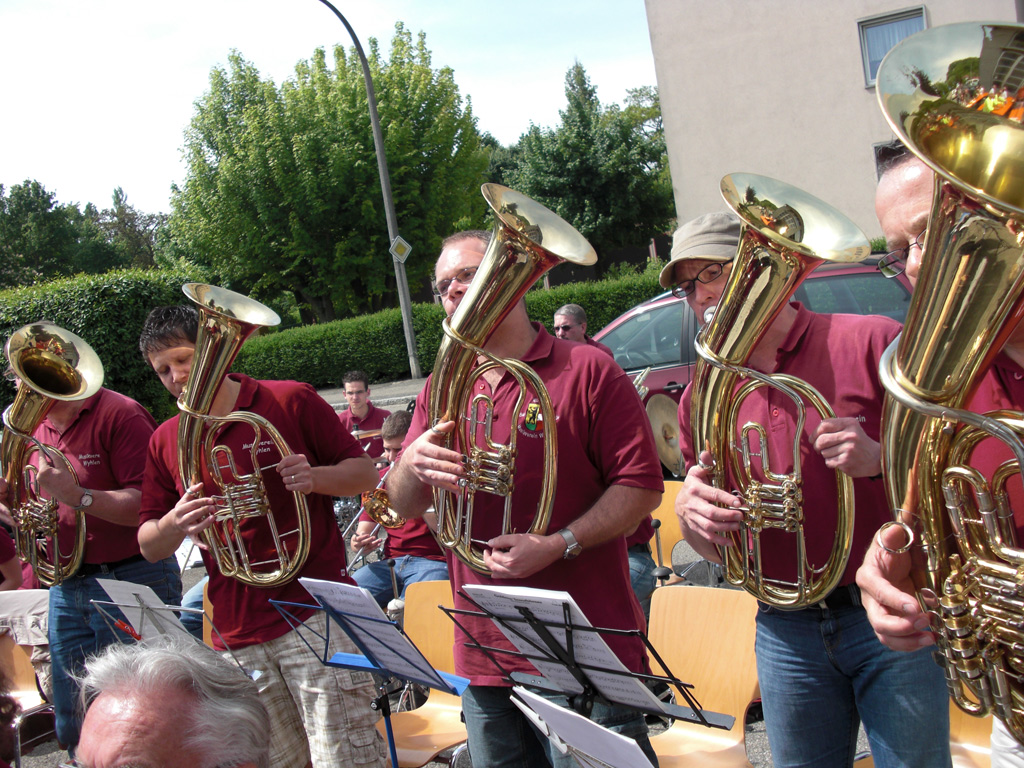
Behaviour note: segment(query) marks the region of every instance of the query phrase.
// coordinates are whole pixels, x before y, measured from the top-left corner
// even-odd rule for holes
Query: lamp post
[[[346,18],[327,0],[319,0],[339,18],[346,28],[354,44],[361,63],[368,97],[369,111],[384,202],[391,254],[392,253],[411,374],[413,378],[420,378],[422,374],[416,353],[415,340],[412,324],[411,302],[404,265],[404,260],[411,249],[408,245],[398,234],[397,220],[394,207],[381,127],[379,120],[374,89],[368,63],[358,38]]]

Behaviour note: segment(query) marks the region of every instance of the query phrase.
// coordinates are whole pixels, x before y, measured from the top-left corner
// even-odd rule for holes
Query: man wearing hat
[[[757,618],[756,653],[765,720],[775,766],[852,766],[859,722],[863,721],[876,766],[949,766],[948,703],[942,672],[926,654],[900,654],[881,645],[869,624],[855,582],[856,569],[878,526],[890,518],[881,472],[879,439],[883,389],[878,379],[878,359],[901,328],[887,317],[815,314],[794,301],[783,307],[751,354],[746,366],[765,373],[793,375],[817,389],[837,415],[824,420],[809,406],[801,440],[802,500],[808,563],[821,568],[832,550],[837,514],[836,471],[854,478],[855,522],[851,557],[837,588],[821,602],[801,610],[783,610],[760,602]],[[661,273],[660,284],[686,300],[700,322],[708,323],[726,287],[740,238],[740,222],[734,215],[717,213],[702,216],[681,227],[674,235],[671,261]],[[693,385],[685,390],[679,409],[681,447],[688,470],[675,506],[686,539],[702,557],[721,563],[718,547],[732,547],[742,519],[741,502],[731,491],[739,484],[731,477],[725,489],[714,488],[707,466],[727,458],[696,449],[692,442],[690,419]],[[765,428],[766,452],[752,443],[751,474],[758,480],[767,481],[761,460],[776,474],[793,472],[792,446],[797,419],[796,405],[780,390],[761,386],[743,400],[737,423],[756,422]],[[797,558],[795,534],[774,530],[761,532],[762,570],[766,578],[794,581]]]

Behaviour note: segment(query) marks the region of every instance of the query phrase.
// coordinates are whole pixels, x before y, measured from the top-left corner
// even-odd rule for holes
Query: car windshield
[[[601,338],[601,343],[609,347],[618,363],[625,369],[680,363],[680,358],[683,311],[688,309],[683,301],[679,300],[652,308],[635,316],[612,330]]]

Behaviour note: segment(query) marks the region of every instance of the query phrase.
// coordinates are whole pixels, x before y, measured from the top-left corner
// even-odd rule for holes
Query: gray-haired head
[[[161,636],[152,640],[135,644],[113,644],[87,660],[84,674],[80,679],[82,712],[86,711],[99,696],[135,698],[156,702],[170,690],[182,691],[194,697],[196,705],[185,712],[175,712],[182,736],[181,744],[203,755],[205,765],[195,768],[230,768],[250,764],[263,768],[268,768],[270,721],[266,708],[260,700],[256,684],[238,667],[207,647],[191,639]]]
[[[586,313],[582,306],[575,304],[565,304],[554,312],[554,316],[562,315],[568,317],[578,324],[582,324],[587,322],[587,318]]]

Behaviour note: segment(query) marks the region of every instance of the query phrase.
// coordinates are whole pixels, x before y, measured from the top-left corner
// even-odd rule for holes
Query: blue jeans
[[[101,566],[101,572],[75,576],[49,589],[49,614],[48,633],[53,675],[53,700],[58,741],[72,752],[77,745],[83,713],[79,711],[78,702],[79,688],[70,675],[80,673],[87,657],[100,651],[113,642],[131,642],[131,636],[110,627],[106,619],[89,600],[109,601],[109,597],[99,584],[97,579],[113,579],[150,586],[166,604],[179,605],[181,598],[180,572],[174,556],[156,563],[141,560],[113,567]],[[112,615],[123,620],[123,615],[116,607],[103,606]]]
[[[446,562],[420,557],[407,555],[395,558],[395,575],[400,597],[404,598],[406,588],[409,584],[424,581],[448,580],[449,576]],[[388,604],[394,595],[389,568],[386,561],[382,560],[365,565],[352,573],[351,576],[357,585],[368,590],[380,606],[386,610]]]
[[[467,730],[470,756],[474,766],[486,766],[490,768],[532,768],[549,764],[557,768],[576,768],[577,762],[569,755],[562,755],[543,734],[536,730],[511,700],[511,688],[496,686],[471,686],[462,695],[463,713]],[[635,740],[654,766],[658,766],[657,757],[648,739],[646,723],[643,714],[626,707],[595,703],[590,719],[620,734]],[[567,698],[542,691],[534,691],[562,706],[567,706]]]
[[[911,653],[890,651],[876,639],[863,608],[856,604],[833,609],[814,607],[796,611],[783,611],[761,604],[757,615],[756,658],[764,715],[774,767],[845,768],[853,765],[859,722],[863,721],[876,767],[939,768],[952,765],[949,748],[949,701],[943,670],[935,663],[928,648]]]
[[[651,596],[655,588],[656,580],[654,573],[656,566],[649,544],[638,544],[629,548],[628,555],[631,582],[632,588],[643,610],[646,619],[649,623],[650,616]]]
[[[207,575],[185,593],[181,602],[181,607],[202,610],[204,587],[208,582],[209,576]],[[180,617],[181,623],[191,635],[202,642],[203,636],[203,614],[182,611]]]

